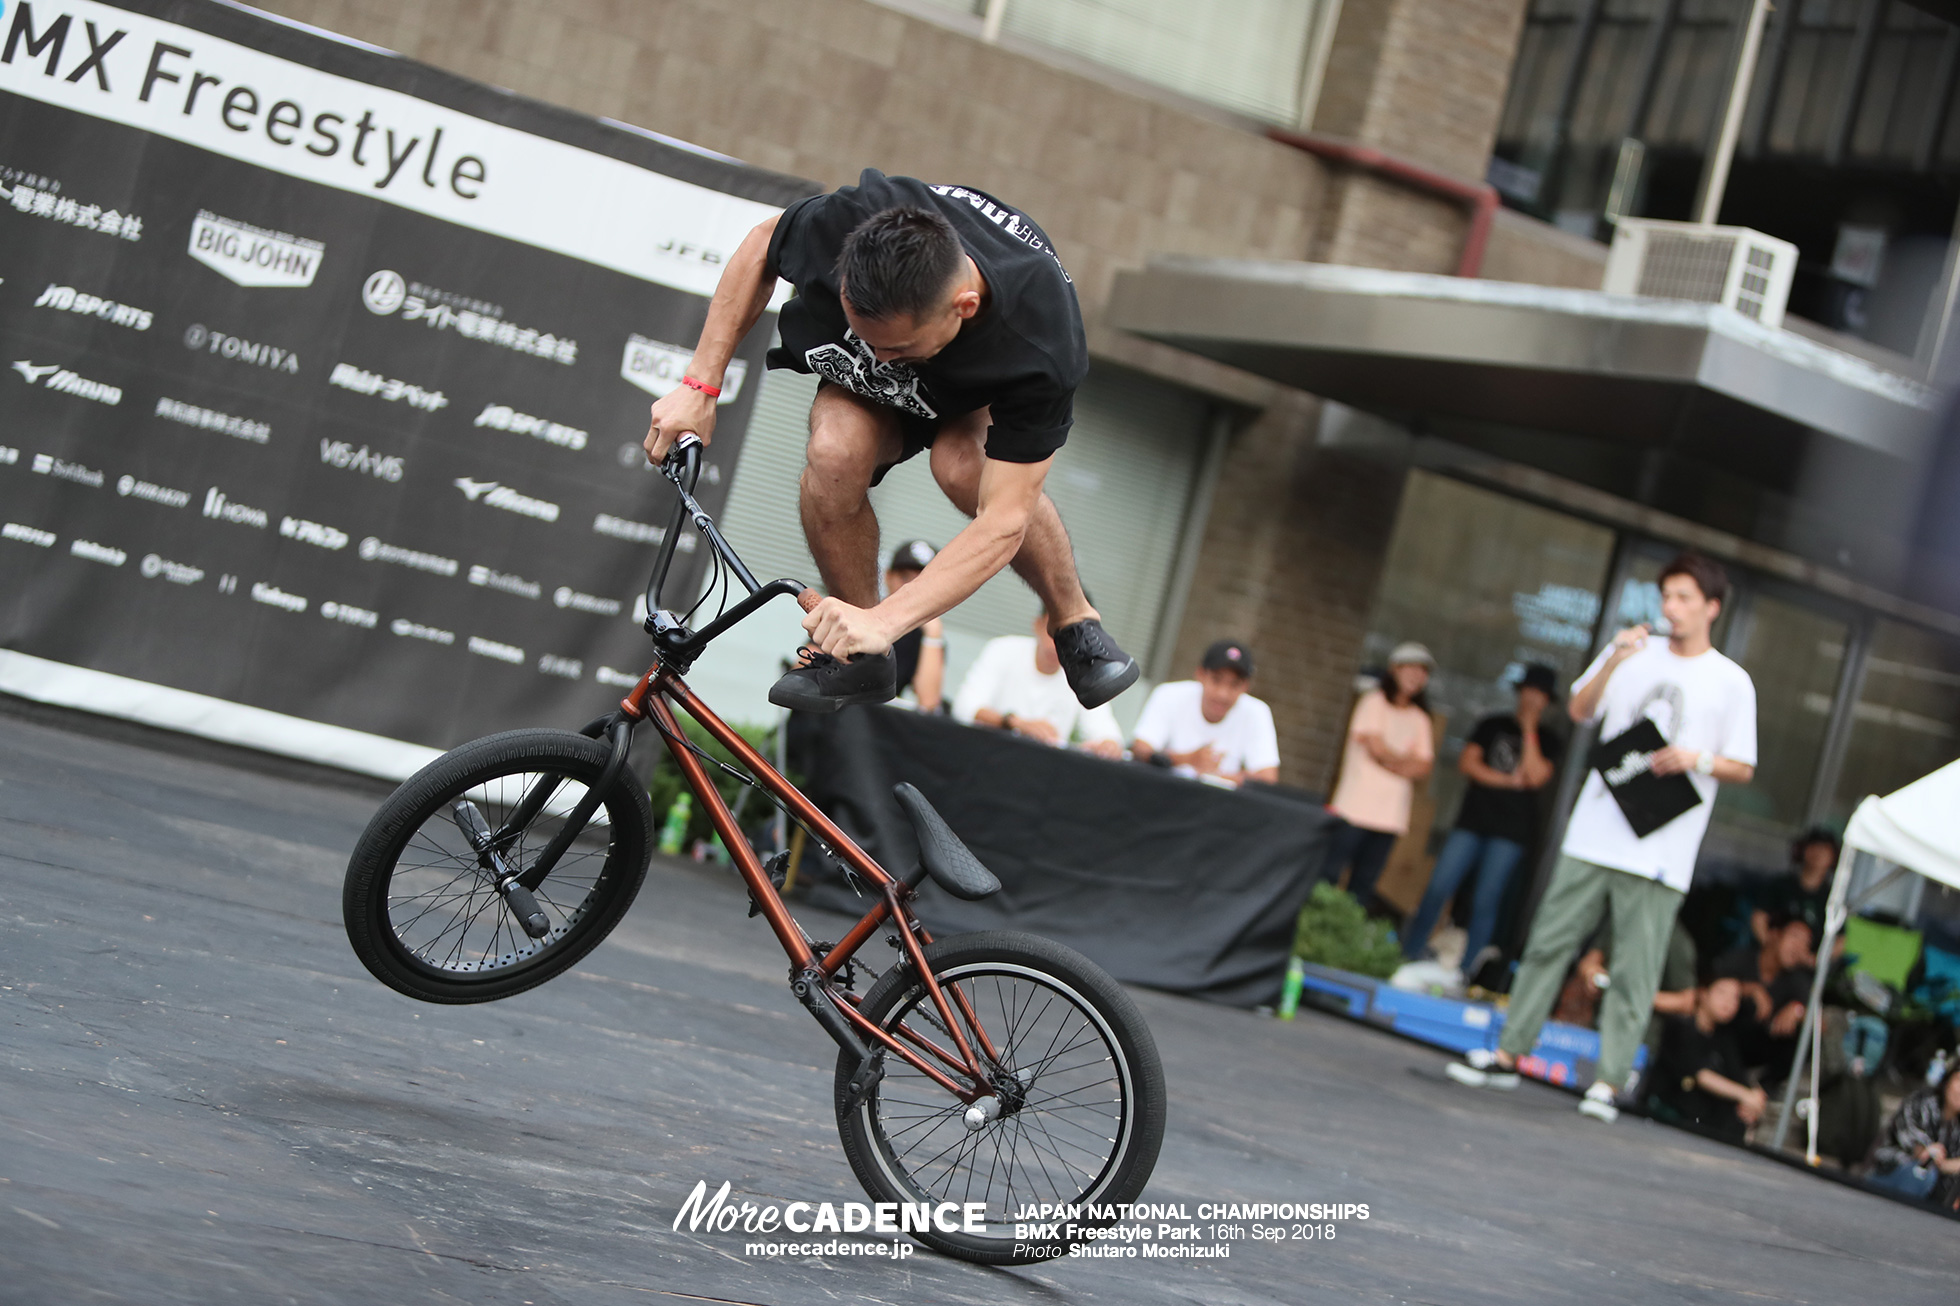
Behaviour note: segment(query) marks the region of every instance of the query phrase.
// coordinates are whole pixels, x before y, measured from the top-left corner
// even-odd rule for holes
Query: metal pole
[[[982,40],[990,44],[998,42],[1001,33],[1007,6],[1007,0],[986,0],[983,19]]]
[[[1815,1059],[1809,1055],[1814,1034],[1812,1027],[1820,1022],[1820,1003],[1828,970],[1830,950],[1848,915],[1846,904],[1854,849],[1847,845],[1842,848],[1827,903],[1824,936],[1816,948],[1817,962],[1810,999],[1785,1089],[1771,1148],[1780,1151],[1784,1146],[1788,1133],[1798,1085],[1803,1076],[1807,1059],[1815,1072]],[[1817,1114],[1816,1091],[1812,1085],[1811,1112],[1813,1120]]]
[[[1698,219],[1702,225],[1713,225],[1718,215],[1725,190],[1759,51],[1763,28],[1769,9],[1769,0],[1753,0],[1715,152],[1708,165]]]

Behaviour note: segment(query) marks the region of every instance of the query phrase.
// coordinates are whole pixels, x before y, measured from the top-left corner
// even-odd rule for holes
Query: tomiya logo
[[[269,515],[263,510],[230,501],[224,493],[215,487],[207,488],[201,515],[206,517],[250,526],[260,529],[268,529],[270,522]]]
[[[310,287],[323,259],[325,247],[321,242],[251,225],[201,210],[192,223],[188,252],[190,256],[241,287]]]
[[[228,359],[297,375],[300,369],[297,356],[294,352],[228,335],[198,323],[187,328],[183,337],[185,346],[194,351],[202,351]]]
[[[15,360],[11,366],[29,385],[44,384],[44,388],[113,406],[119,404],[123,393],[119,387],[81,377],[71,370],[55,365],[38,365],[26,360]]]
[[[459,476],[452,483],[473,502],[478,502],[546,522],[555,522],[559,515],[559,505],[527,496],[496,481],[483,482]]]

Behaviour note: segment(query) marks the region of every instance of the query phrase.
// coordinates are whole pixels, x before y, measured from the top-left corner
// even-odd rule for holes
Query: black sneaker
[[[1141,671],[1134,659],[1118,647],[1097,619],[1090,618],[1056,630],[1053,635],[1058,657],[1071,689],[1085,709],[1104,705],[1137,681]]]
[[[886,703],[897,696],[896,661],[890,653],[875,655],[860,654],[844,662],[820,651],[806,648],[803,663],[782,676],[771,689],[767,699],[776,706],[811,713],[833,713],[848,705]]]

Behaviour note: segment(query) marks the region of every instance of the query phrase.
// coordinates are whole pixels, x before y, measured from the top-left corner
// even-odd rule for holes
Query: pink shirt
[[[1358,740],[1359,734],[1377,734],[1391,750],[1434,761],[1433,723],[1427,713],[1412,704],[1392,707],[1380,689],[1367,692],[1356,705],[1348,733],[1340,779],[1328,809],[1357,827],[1401,835],[1408,829],[1415,782],[1381,767]]]

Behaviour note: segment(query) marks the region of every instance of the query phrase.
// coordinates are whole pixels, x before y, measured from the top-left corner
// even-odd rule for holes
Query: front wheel
[[[401,785],[374,815],[353,851],[344,885],[343,916],[350,943],[371,974],[408,996],[435,1003],[475,1003],[506,997],[538,985],[575,964],[608,934],[629,908],[644,877],[651,845],[652,818],[648,793],[627,770],[620,773],[589,822],[534,893],[549,927],[542,937],[531,937],[497,888],[496,857],[513,870],[529,866],[565,825],[565,818],[598,779],[611,753],[609,744],[559,730],[531,729],[489,736],[447,752]],[[494,836],[496,859],[476,845]]]
[[[1077,952],[1040,937],[1004,931],[952,936],[929,945],[924,955],[977,1056],[991,1043],[992,1118],[968,1123],[968,1105],[897,1056],[886,1055],[884,1078],[851,1107],[848,1089],[856,1068],[848,1053],[840,1054],[836,1083],[840,1135],[848,1158],[866,1193],[879,1202],[985,1204],[985,1232],[917,1231],[920,1242],[960,1259],[989,1264],[1025,1264],[1062,1257],[1079,1239],[1052,1215],[1037,1221],[1023,1212],[1030,1207],[1080,1206],[1077,1227],[1107,1226],[1114,1217],[1087,1209],[1132,1201],[1150,1178],[1162,1140],[1166,1107],[1162,1070],[1154,1039],[1133,1002],[1108,974]],[[861,1010],[870,1020],[916,1049],[922,1041],[951,1051],[954,1042],[926,988],[910,965],[888,970],[865,996]],[[1016,1224],[1061,1225],[1056,1228],[1016,1236]]]

